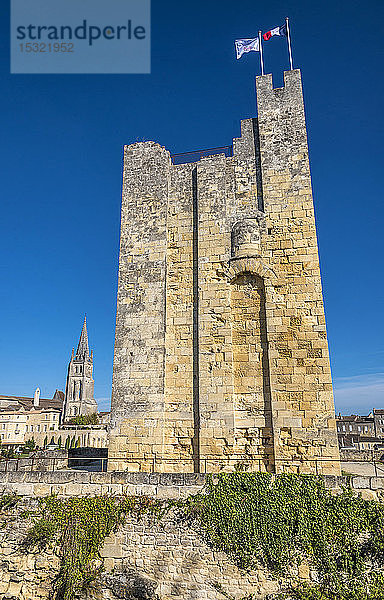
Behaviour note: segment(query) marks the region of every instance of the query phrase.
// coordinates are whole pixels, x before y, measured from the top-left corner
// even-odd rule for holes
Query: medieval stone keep
[[[233,140],[233,152],[223,152],[184,164],[174,164],[169,152],[155,142],[135,143],[125,148],[119,274],[109,459],[110,470],[181,472],[214,472],[239,468],[256,471],[339,474],[340,468],[312,196],[300,70],[285,72],[283,88],[273,89],[271,75],[256,77],[258,117],[241,122],[241,137]]]

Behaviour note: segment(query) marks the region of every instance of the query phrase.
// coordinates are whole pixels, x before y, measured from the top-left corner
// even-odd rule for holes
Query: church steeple
[[[89,351],[88,338],[86,320],[86,315],[85,315],[82,329],[76,353],[76,359],[84,359],[89,357]]]
[[[71,359],[69,364],[63,413],[63,421],[65,422],[76,416],[97,413],[97,404],[94,398],[94,382],[92,377],[93,365],[93,352],[89,353],[89,348],[86,317],[85,317],[76,352],[72,351]]]

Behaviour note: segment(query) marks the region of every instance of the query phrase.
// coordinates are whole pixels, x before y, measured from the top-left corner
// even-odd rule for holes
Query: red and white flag
[[[263,39],[264,41],[268,41],[271,37],[276,36],[283,36],[287,37],[287,28],[286,24],[283,25],[275,28],[263,34]]]

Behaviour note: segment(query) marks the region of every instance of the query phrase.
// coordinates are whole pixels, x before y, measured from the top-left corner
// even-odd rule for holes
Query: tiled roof
[[[337,421],[348,422],[372,422],[373,424],[374,420],[373,417],[364,416],[356,415],[338,415],[336,418]]]
[[[60,396],[58,398],[56,392],[54,398],[50,399],[39,398],[39,406],[35,408],[33,405],[33,397],[8,396],[0,395],[0,401],[5,401],[9,400],[10,405],[6,406],[0,408],[0,412],[13,411],[24,411],[38,410],[42,411],[47,410],[54,410],[61,411],[65,394],[59,392]]]

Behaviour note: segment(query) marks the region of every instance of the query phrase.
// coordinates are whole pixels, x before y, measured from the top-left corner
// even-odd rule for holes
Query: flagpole
[[[289,23],[289,19],[287,16],[285,20],[286,21],[287,37],[289,54],[290,64],[290,69],[293,70],[293,63],[292,54],[291,41]]]
[[[263,57],[262,38],[262,32],[260,29],[258,33],[259,39],[259,48],[260,54],[261,72],[262,77],[264,74],[264,66]]]

